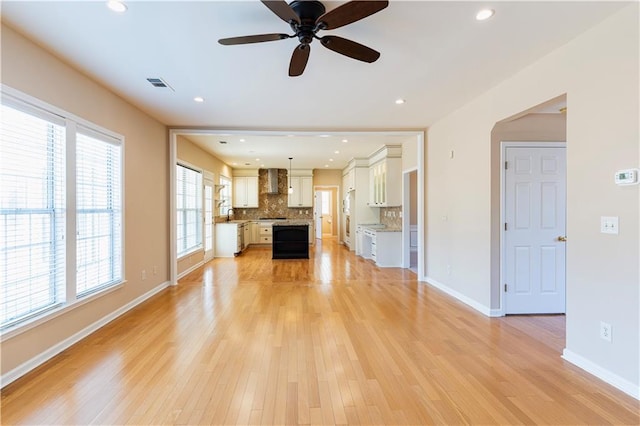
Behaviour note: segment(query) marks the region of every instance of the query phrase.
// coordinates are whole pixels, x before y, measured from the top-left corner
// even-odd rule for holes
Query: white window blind
[[[202,173],[185,166],[178,164],[176,171],[176,184],[177,192],[176,196],[177,216],[177,253],[178,257],[182,256],[199,248],[202,248],[202,224],[203,214],[202,177]]]
[[[100,139],[78,132],[76,148],[76,166],[77,250],[77,270],[76,289],[79,296],[89,293],[122,280],[122,235],[121,169],[121,147],[106,140]]]
[[[120,284],[124,279],[123,263],[122,222],[122,164],[123,138],[52,106],[3,85],[0,126],[0,328],[4,337],[21,331],[27,322],[45,320],[59,311],[73,306],[86,296],[95,294],[100,290]]]
[[[1,108],[0,153],[0,327],[7,327],[65,302],[65,132],[64,122],[58,117],[32,109],[30,114],[3,104]]]

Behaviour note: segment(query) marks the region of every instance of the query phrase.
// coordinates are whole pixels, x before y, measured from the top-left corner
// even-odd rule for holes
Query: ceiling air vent
[[[174,89],[167,83],[167,82],[160,78],[147,78],[147,81],[153,86],[159,88],[168,88],[172,90]]]

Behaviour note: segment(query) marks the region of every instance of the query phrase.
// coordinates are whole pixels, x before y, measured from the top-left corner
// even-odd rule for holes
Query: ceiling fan
[[[261,0],[263,4],[279,17],[289,24],[294,34],[275,33],[235,37],[220,39],[219,43],[223,45],[234,45],[273,41],[297,37],[300,43],[293,52],[289,68],[289,76],[301,76],[307,64],[310,52],[310,45],[314,38],[319,40],[322,45],[331,50],[354,59],[370,63],[374,62],[380,57],[380,53],[366,46],[341,37],[329,35],[320,37],[316,34],[322,30],[332,30],[355,22],[380,11],[388,6],[389,1],[364,1],[356,0],[348,2],[326,13],[325,6],[318,0],[295,0],[288,4],[283,0]]]

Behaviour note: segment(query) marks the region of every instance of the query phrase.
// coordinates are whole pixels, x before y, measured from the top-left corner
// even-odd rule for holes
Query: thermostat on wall
[[[629,185],[638,184],[638,169],[627,169],[623,170],[620,170],[615,173],[615,183],[618,185]]]

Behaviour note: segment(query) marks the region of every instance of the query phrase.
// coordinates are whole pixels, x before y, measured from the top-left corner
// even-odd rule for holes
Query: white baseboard
[[[563,351],[562,358],[611,385],[631,396],[640,401],[640,386],[629,381],[577,354],[565,348]]]
[[[86,337],[133,308],[169,286],[170,282],[166,281],[118,309],[105,316],[97,321],[71,336],[55,345],[3,375],[0,379],[1,386],[3,387],[11,383],[47,361],[79,341]]]
[[[192,266],[178,275],[177,279],[179,279],[187,275],[196,269],[204,265],[205,261],[201,261],[196,264]]]
[[[501,309],[491,309],[485,306],[457,291],[427,276],[424,281],[428,284],[444,292],[462,302],[473,308],[488,317],[493,317],[502,316]]]

